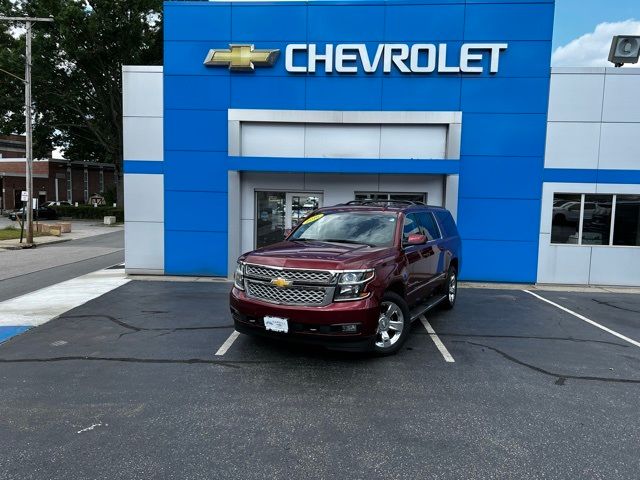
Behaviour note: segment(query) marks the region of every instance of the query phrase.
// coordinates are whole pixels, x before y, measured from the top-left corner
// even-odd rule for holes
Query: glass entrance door
[[[319,193],[303,192],[263,191],[256,191],[255,247],[260,248],[283,240],[287,233],[312,211],[322,206],[323,202],[323,194]]]

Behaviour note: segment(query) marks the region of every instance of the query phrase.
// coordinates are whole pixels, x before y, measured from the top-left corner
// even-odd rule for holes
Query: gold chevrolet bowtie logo
[[[270,283],[275,286],[282,288],[289,287],[292,283],[292,282],[280,277],[277,278],[273,279],[272,279]]]
[[[227,66],[231,70],[244,70],[253,71],[255,66],[272,66],[279,55],[279,49],[265,50],[260,50],[254,49],[254,45],[250,44],[230,44],[228,49],[211,49],[205,59],[204,64],[208,66]]]

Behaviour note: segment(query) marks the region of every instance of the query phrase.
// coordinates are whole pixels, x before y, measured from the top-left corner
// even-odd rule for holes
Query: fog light
[[[342,325],[342,331],[345,333],[356,333],[358,329],[358,324],[344,324],[346,325]]]

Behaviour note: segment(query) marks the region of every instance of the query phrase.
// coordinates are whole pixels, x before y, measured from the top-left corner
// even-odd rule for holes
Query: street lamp
[[[33,246],[33,170],[32,127],[32,111],[31,88],[32,46],[32,22],[53,22],[54,18],[22,17],[8,17],[0,16],[0,21],[20,22],[25,24],[26,34],[25,77],[24,79],[5,71],[5,73],[17,78],[23,82],[25,86],[25,113],[26,135],[26,186],[28,199],[27,218],[27,245]]]

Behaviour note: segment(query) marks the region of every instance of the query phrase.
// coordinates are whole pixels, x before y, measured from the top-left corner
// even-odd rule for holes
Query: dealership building
[[[640,68],[550,68],[554,0],[354,0],[350,1],[266,2],[165,2],[164,8],[164,66],[123,66],[126,229],[126,268],[128,273],[229,276],[240,253],[277,241],[312,209],[359,199],[423,201],[448,208],[457,220],[463,243],[462,279],[503,282],[640,285]]]

